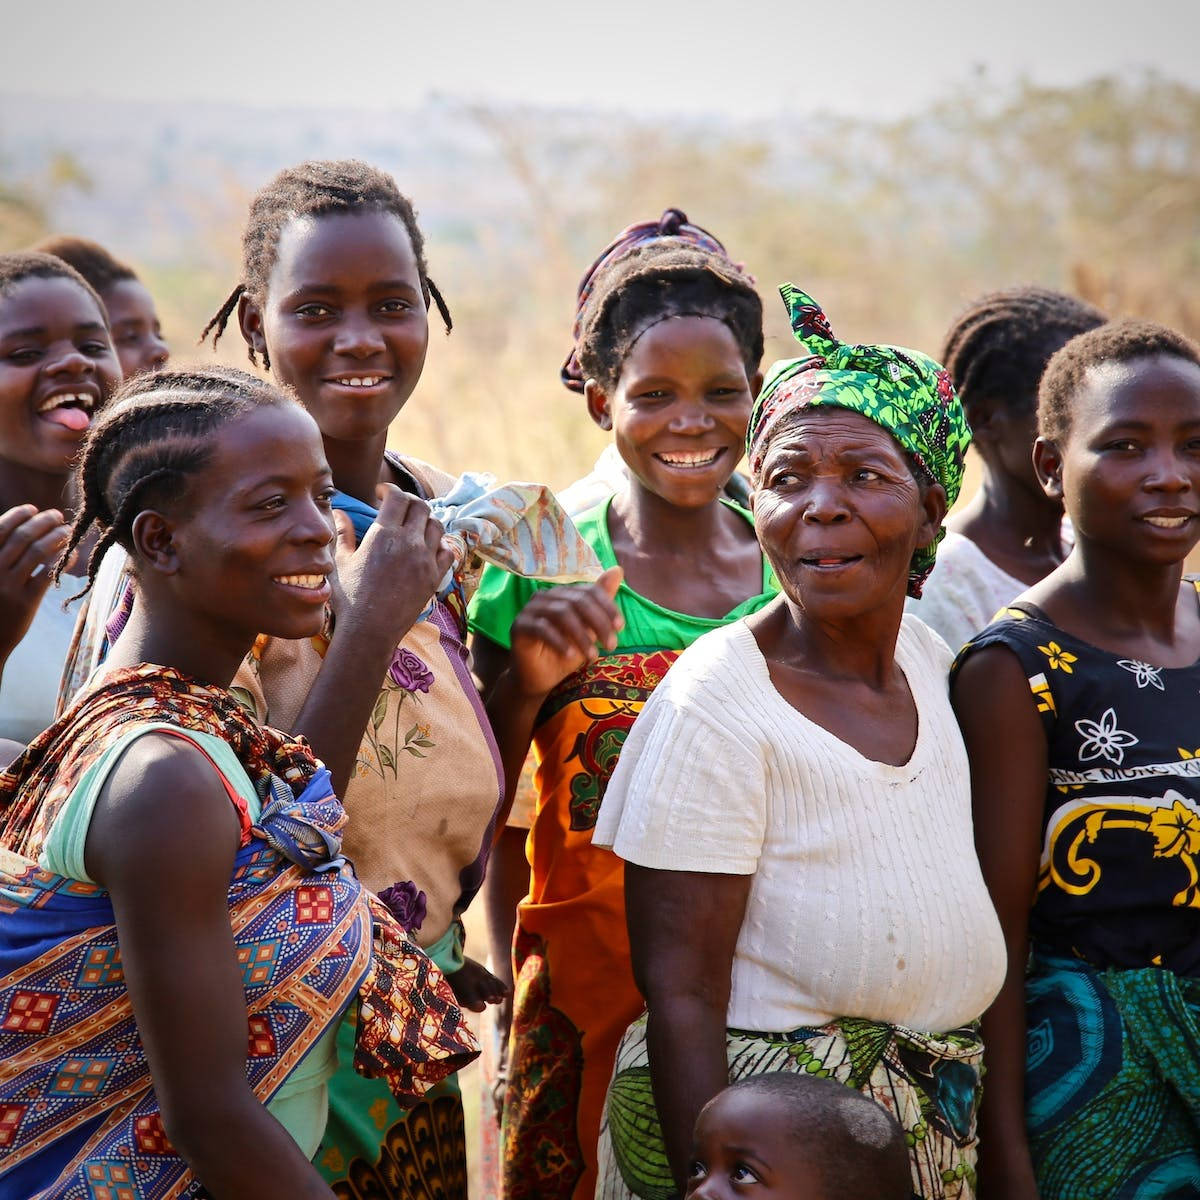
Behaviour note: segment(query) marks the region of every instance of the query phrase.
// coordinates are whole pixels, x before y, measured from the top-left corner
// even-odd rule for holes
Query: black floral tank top
[[[1121,657],[1082,642],[1055,626],[1038,608],[1020,603],[1006,609],[960,652],[955,670],[976,650],[993,645],[1005,645],[1021,662],[1046,733],[1049,765],[1036,899],[1029,919],[1033,946],[1079,957],[1101,967],[1136,968],[1155,965],[1186,976],[1200,977],[1200,662],[1172,670]]]

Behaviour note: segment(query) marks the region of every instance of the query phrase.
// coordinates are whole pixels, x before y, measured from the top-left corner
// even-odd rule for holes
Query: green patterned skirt
[[[914,1193],[923,1200],[969,1200],[975,1195],[976,1119],[980,1090],[982,1048],[976,1025],[936,1035],[857,1018],[845,1018],[825,1026],[777,1034],[735,1030],[726,1031],[730,1083],[750,1075],[782,1071],[805,1072],[841,1081],[875,1100],[892,1114],[904,1130],[910,1150]],[[600,1135],[598,1200],[667,1200],[676,1194],[653,1101],[643,1016],[628,1029],[619,1050]]]
[[[1026,1071],[1027,1128],[1042,1200],[1194,1200],[1200,1196],[1200,979],[1186,978],[1159,968],[1099,970],[1077,959],[1035,953],[1027,984],[1027,1048]]]
[[[352,1005],[337,1032],[338,1070],[329,1082],[329,1120],[314,1163],[339,1200],[467,1200],[468,1174],[463,1106],[456,1075],[433,1087],[413,1109],[401,1110],[384,1081],[358,1075],[353,1069],[356,1005]],[[458,970],[464,964],[461,925],[455,921],[445,935],[425,951],[446,975]]]

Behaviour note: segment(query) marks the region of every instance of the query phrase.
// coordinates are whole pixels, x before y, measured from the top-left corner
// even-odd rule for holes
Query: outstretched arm
[[[211,763],[195,748],[169,736],[150,734],[136,741],[111,773],[98,801],[84,849],[87,872],[110,891],[126,980],[168,1138],[216,1200],[332,1200],[332,1193],[292,1138],[256,1098],[247,1081],[248,1012],[227,907],[227,891],[240,836],[234,809]]]
[[[987,1080],[980,1110],[980,1200],[1035,1200],[1038,1194],[1026,1135],[1024,1096],[1026,1041],[1025,986],[1029,915],[1035,895],[1047,772],[1047,742],[1020,662],[1007,650],[999,646],[981,649],[968,659],[955,678],[952,699],[970,759],[976,845],[983,874],[1002,927],[1007,947],[1008,968],[1005,983],[982,1022]]]

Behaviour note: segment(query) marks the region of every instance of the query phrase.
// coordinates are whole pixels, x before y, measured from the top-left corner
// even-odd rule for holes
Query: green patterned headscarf
[[[922,352],[885,345],[852,345],[837,341],[821,308],[810,296],[786,283],[779,290],[789,311],[794,335],[809,353],[803,357],[777,361],[770,369],[752,411],[747,434],[747,451],[751,473],[756,482],[772,431],[802,408],[816,406],[840,407],[860,413],[887,430],[926,475],[944,489],[950,506],[959,494],[964,472],[964,456],[972,436],[947,370]],[[943,529],[931,545],[914,552],[909,579],[909,595],[917,596],[933,567]]]

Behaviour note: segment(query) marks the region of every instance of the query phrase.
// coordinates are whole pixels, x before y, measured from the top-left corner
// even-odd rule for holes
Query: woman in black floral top
[[[955,668],[953,696],[971,758],[977,841],[983,869],[1009,943],[1009,978],[983,1023],[990,1075],[981,1115],[980,1194],[1022,1200],[1032,1197],[1200,1196],[1200,595],[1182,575],[1184,559],[1200,539],[1200,350],[1178,334],[1143,322],[1121,322],[1078,336],[1053,358],[1041,383],[1035,465],[1046,493],[1063,499],[1078,539],[1067,561],[1019,599],[964,649]]]

